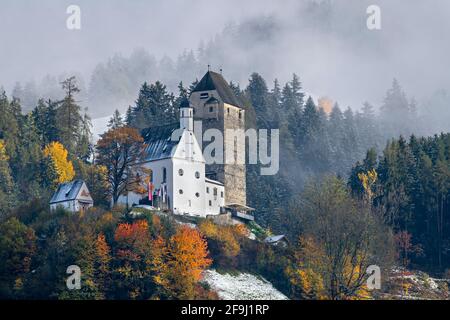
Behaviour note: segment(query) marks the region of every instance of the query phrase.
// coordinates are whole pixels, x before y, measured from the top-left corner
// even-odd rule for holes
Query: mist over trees
[[[70,52],[61,52],[58,66],[44,68],[44,62],[39,65],[40,74],[24,66],[34,60],[12,64],[22,66],[15,74],[10,72],[7,58],[0,59],[5,62],[5,79],[0,79],[0,83],[6,86],[9,95],[20,98],[23,110],[27,111],[33,108],[39,98],[58,100],[65,94],[58,85],[68,74],[57,74],[65,69],[77,77],[81,91],[79,98],[81,107],[89,107],[92,118],[109,116],[116,108],[122,113],[133,104],[141,84],[146,81],[150,83],[160,80],[173,93],[180,80],[188,85],[205,72],[209,63],[215,70],[223,68],[225,77],[245,87],[248,75],[256,70],[269,81],[277,76],[284,83],[295,70],[308,85],[309,92],[315,99],[324,95],[340,102],[343,109],[350,105],[355,110],[360,109],[363,101],[368,100],[377,109],[383,104],[381,99],[388,82],[395,76],[416,99],[418,115],[428,117],[436,126],[430,126],[430,134],[438,133],[447,126],[442,119],[450,117],[445,107],[438,114],[432,111],[436,101],[444,106],[448,104],[449,79],[445,72],[445,59],[441,59],[440,52],[447,52],[445,44],[434,36],[449,28],[445,14],[448,5],[444,0],[431,7],[417,2],[409,6],[407,15],[401,4],[390,1],[380,0],[385,16],[382,32],[371,32],[365,27],[366,9],[371,1],[335,1],[309,0],[304,1],[288,1],[282,8],[271,1],[258,2],[258,5],[247,3],[239,5],[253,9],[247,14],[242,13],[233,21],[232,16],[224,15],[214,27],[209,25],[208,32],[192,32],[186,36],[177,24],[161,26],[152,21],[154,30],[169,28],[174,44],[156,42],[151,35],[144,33],[149,22],[138,15],[136,23],[126,24],[126,19],[110,28],[119,28],[128,36],[118,43],[114,40],[101,38],[107,43],[113,41],[114,46],[101,47],[91,50],[88,43],[80,48],[82,56],[73,57]],[[217,13],[202,14],[203,10],[191,9],[183,16],[188,17],[185,28],[191,30]],[[124,18],[119,5],[115,3],[107,13]],[[145,6],[159,7],[156,1],[151,4],[129,5],[130,10],[141,10]],[[98,36],[100,25],[90,28],[88,38]],[[99,10],[100,4],[86,5],[86,10]],[[232,4],[223,5],[224,12],[229,12]],[[434,56],[428,48],[439,48]],[[21,81],[14,89],[14,78]],[[58,49],[71,48],[69,44]],[[60,66],[64,62],[71,67]],[[28,70],[24,76],[19,73]],[[4,34],[7,38],[14,35]]]

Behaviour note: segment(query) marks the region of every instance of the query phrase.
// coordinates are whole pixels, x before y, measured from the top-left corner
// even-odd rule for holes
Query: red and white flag
[[[153,184],[150,182],[148,182],[148,200],[151,201],[153,200]]]

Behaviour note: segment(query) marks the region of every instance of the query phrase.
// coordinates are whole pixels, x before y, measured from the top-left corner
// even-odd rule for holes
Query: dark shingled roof
[[[145,155],[143,161],[149,161],[167,158],[171,156],[172,149],[178,145],[178,141],[172,141],[171,137],[173,132],[179,128],[179,123],[175,123],[170,125],[153,127],[142,130],[141,134],[143,138],[146,145]]]
[[[184,98],[181,102],[179,107],[182,108],[189,108],[191,107],[190,104],[189,100],[186,98]]]
[[[207,91],[212,90],[216,90],[223,102],[242,108],[242,104],[238,97],[234,94],[232,90],[226,81],[221,74],[212,71],[208,71],[203,77],[197,85],[192,92]]]

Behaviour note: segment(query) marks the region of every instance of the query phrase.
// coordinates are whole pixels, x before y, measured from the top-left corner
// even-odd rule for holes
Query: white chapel
[[[205,178],[205,160],[200,146],[194,134],[194,128],[193,109],[187,99],[180,105],[180,121],[179,126],[152,127],[143,132],[144,140],[147,146],[144,166],[152,171],[150,183],[152,187],[151,193],[148,198],[131,192],[125,196],[121,196],[119,202],[131,205],[145,204],[150,199],[153,206],[173,211],[173,213],[204,217],[208,215],[218,215],[225,204],[225,191],[224,186],[221,182]]]

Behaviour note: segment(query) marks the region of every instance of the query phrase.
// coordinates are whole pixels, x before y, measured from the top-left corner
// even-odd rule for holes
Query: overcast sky
[[[242,46],[234,53],[246,61],[249,70],[260,71],[270,82],[274,76],[286,81],[292,72],[298,72],[307,91],[317,96],[328,96],[344,105],[350,104],[357,109],[365,99],[378,105],[393,77],[397,77],[407,92],[419,99],[431,94],[439,89],[450,89],[450,0],[408,0],[380,1],[350,0],[332,1],[331,11],[325,19],[321,14],[315,15],[306,9],[306,1],[216,0],[71,0],[0,0],[0,84],[10,91],[16,81],[39,80],[47,74],[59,74],[63,72],[81,72],[87,80],[94,66],[116,53],[129,54],[135,47],[143,47],[160,59],[165,54],[174,58],[185,49],[196,49],[201,41],[208,41],[231,23],[238,24],[261,17],[272,17],[277,25],[277,32],[263,48],[245,50]],[[382,30],[370,31],[366,28],[366,9],[369,4],[377,4],[381,8]],[[73,31],[66,29],[66,9],[71,3],[81,6],[81,30]],[[245,86],[248,75],[243,73],[236,80]]]

